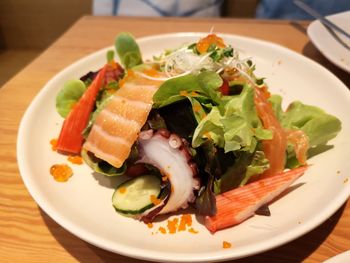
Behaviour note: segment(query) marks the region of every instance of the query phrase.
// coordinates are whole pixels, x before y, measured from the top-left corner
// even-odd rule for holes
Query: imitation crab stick
[[[64,122],[58,139],[57,146],[57,150],[61,152],[74,154],[78,154],[80,153],[84,138],[82,134],[88,123],[90,114],[93,110],[97,94],[103,85],[106,71],[106,65],[99,72],[91,84],[84,93],[80,99],[70,112]]]
[[[255,211],[261,206],[270,202],[286,189],[298,178],[304,173],[308,166],[303,166],[301,167],[274,175],[232,190],[216,196],[217,213],[213,216],[206,216],[205,221],[205,226],[212,232],[238,224],[250,217],[253,216]]]

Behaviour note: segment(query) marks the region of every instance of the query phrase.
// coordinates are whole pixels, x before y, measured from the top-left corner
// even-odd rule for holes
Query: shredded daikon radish
[[[249,58],[240,59],[238,50],[233,50],[233,56],[231,57],[224,56],[220,61],[214,61],[211,56],[213,52],[208,52],[202,55],[195,53],[192,49],[187,46],[183,46],[178,49],[161,54],[159,58],[148,63],[159,64],[163,69],[166,77],[152,77],[142,73],[138,73],[145,78],[155,80],[161,80],[165,81],[177,77],[183,76],[189,74],[197,74],[204,70],[213,71],[219,74],[226,69],[236,69],[239,74],[240,74],[250,82],[255,83],[254,77],[250,74],[250,67],[248,64]]]

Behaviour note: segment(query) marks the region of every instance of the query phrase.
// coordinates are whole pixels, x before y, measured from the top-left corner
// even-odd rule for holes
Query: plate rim
[[[334,65],[349,73],[350,73],[350,64],[347,66],[338,59],[340,58],[335,58],[335,57],[331,55],[331,53],[325,51],[321,43],[317,39],[320,37],[316,37],[316,34],[315,29],[316,31],[318,27],[323,27],[322,23],[318,20],[313,20],[307,28],[307,34],[309,37],[311,41],[320,53]],[[331,20],[335,17],[343,16],[344,15],[348,13],[349,18],[350,16],[350,10],[346,11],[326,16],[327,19]],[[349,52],[349,57],[350,55],[350,50]]]
[[[71,70],[84,61],[98,56],[102,53],[104,54],[111,47],[107,47],[96,51],[75,61],[55,74],[42,88],[33,99],[27,108],[21,120],[18,131],[17,140],[17,161],[20,174],[25,185],[31,196],[44,212],[57,223],[69,232],[73,234],[77,237],[93,245],[111,252],[138,259],[155,261],[182,262],[189,261],[196,262],[206,262],[221,261],[231,259],[236,259],[260,253],[278,247],[291,241],[305,234],[318,226],[325,221],[345,203],[350,194],[350,185],[346,186],[339,196],[337,195],[336,201],[331,202],[317,215],[323,215],[314,218],[293,229],[294,234],[289,234],[287,238],[283,235],[279,235],[264,242],[260,242],[254,251],[244,251],[230,253],[230,250],[220,250],[205,254],[205,256],[192,253],[176,253],[176,258],[174,257],[175,253],[171,254],[164,252],[127,246],[119,243],[119,247],[115,248],[115,244],[102,238],[97,237],[84,229],[71,222],[43,200],[39,195],[26,174],[30,170],[25,160],[26,159],[21,146],[25,140],[25,128],[28,124],[31,113],[35,109],[34,105],[38,103],[48,90],[51,85],[59,76],[69,73]],[[339,90],[346,87],[333,73],[314,61],[288,48],[278,44],[260,39],[232,34],[218,32],[217,34],[224,38],[229,37],[258,43],[279,49],[299,58],[309,62],[312,66],[324,71],[330,77],[339,84]],[[145,42],[166,37],[193,37],[200,36],[208,32],[176,32],[178,33],[158,34],[137,38],[137,42]],[[115,249],[111,248],[112,243]]]

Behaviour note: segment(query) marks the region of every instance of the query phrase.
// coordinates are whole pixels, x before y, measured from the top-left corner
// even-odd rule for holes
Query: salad
[[[149,60],[144,60],[139,47],[130,33],[122,33],[115,39],[115,51],[107,51],[107,63],[96,72],[89,72],[78,80],[67,81],[56,97],[56,110],[64,119],[56,147],[60,153],[78,155],[96,172],[109,176],[126,176],[127,180],[117,186],[112,197],[112,205],[118,213],[138,219],[147,223],[153,221],[158,215],[171,213],[193,207],[197,215],[204,217],[205,226],[212,232],[238,224],[256,214],[270,215],[268,204],[272,201],[304,173],[307,168],[308,152],[334,138],[341,129],[341,121],[319,108],[296,101],[290,104],[286,110],[282,110],[282,97],[270,93],[264,78],[255,75],[255,64],[251,58],[241,58],[238,51],[219,36],[211,33],[195,42],[173,49],[169,49]],[[120,64],[115,61],[115,52],[119,58]]]

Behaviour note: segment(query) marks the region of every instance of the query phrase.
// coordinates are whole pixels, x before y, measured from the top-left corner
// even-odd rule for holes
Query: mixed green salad
[[[68,81],[57,95],[56,106],[58,113],[65,119],[56,148],[62,153],[79,154],[94,171],[109,176],[127,176],[128,180],[117,186],[112,199],[113,206],[119,213],[137,218],[150,223],[157,215],[169,213],[192,206],[196,214],[206,217],[205,224],[211,232],[242,222],[256,212],[262,211],[270,201],[304,172],[307,167],[307,159],[341,131],[341,121],[316,106],[306,105],[299,101],[292,102],[285,111],[282,107],[282,96],[270,93],[264,77],[254,75],[256,66],[251,58],[241,58],[238,51],[215,34],[210,34],[192,43],[166,50],[150,59],[145,60],[137,43],[129,33],[121,33],[115,40],[115,51],[108,51],[106,65],[97,71],[88,73],[79,80]],[[252,200],[235,198],[249,194],[255,196]],[[120,64],[114,60],[116,50]]]

